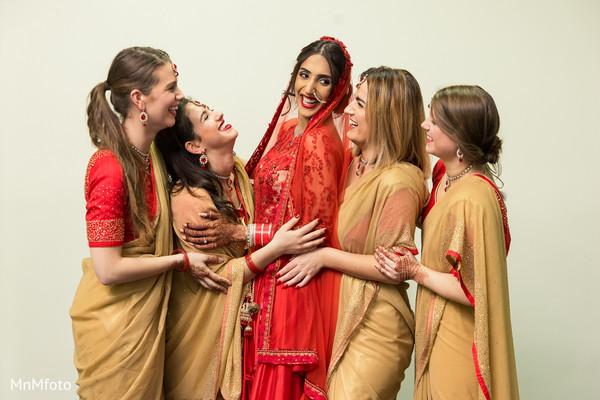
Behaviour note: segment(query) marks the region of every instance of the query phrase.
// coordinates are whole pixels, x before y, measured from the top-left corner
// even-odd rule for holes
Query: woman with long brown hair
[[[427,133],[427,152],[440,158],[433,172],[433,190],[423,216],[423,250],[421,263],[403,247],[393,248],[398,254],[382,249],[378,250],[379,269],[384,276],[399,282],[411,279],[418,283],[416,315],[415,399],[519,399],[510,317],[506,258],[511,240],[505,204],[496,184],[502,142],[498,135],[500,120],[494,99],[479,86],[456,85],[444,88],[436,93],[430,103],[430,114],[422,125]]]
[[[131,47],[119,52],[112,63],[106,80],[96,85],[90,93],[87,111],[89,133],[93,143],[98,149],[91,157],[85,177],[86,218],[90,257],[83,260],[83,274],[70,310],[75,344],[74,362],[79,374],[79,397],[97,399],[163,399],[163,385],[165,322],[173,269],[177,269],[193,275],[210,288],[225,291],[229,281],[211,272],[205,263],[218,261],[218,257],[182,252],[172,255],[172,238],[165,170],[161,157],[151,144],[159,131],[174,124],[178,103],[184,97],[178,87],[176,68],[165,51],[147,47]],[[105,97],[110,90],[110,103]]]

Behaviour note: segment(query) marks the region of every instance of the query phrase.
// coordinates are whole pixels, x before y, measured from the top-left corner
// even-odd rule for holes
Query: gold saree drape
[[[408,284],[394,285],[377,283],[345,275],[342,279],[339,304],[339,312],[331,365],[328,375],[328,395],[330,399],[395,399],[404,376],[404,371],[410,364],[414,338],[414,319],[406,292]],[[339,212],[338,229],[339,240],[344,251],[359,254],[373,254],[377,246],[391,247],[399,245],[414,249],[414,234],[416,221],[424,204],[427,192],[422,172],[412,164],[400,163],[390,167],[373,170],[365,175],[356,183],[346,189],[345,197]]]
[[[145,399],[163,399],[163,382],[165,323],[168,299],[171,288],[172,271],[129,283],[105,286],[98,281],[89,258],[83,260],[83,274],[70,311],[75,345],[74,362],[79,374],[77,382],[79,386],[78,393],[81,399]],[[168,255],[172,250],[172,239],[168,198],[164,164],[160,154],[153,145],[151,151],[156,186],[158,207],[152,230],[146,236],[124,244],[122,252],[123,257],[151,257]]]
[[[422,286],[418,287],[416,312],[417,318],[415,352],[415,399],[519,399],[510,319],[506,263],[505,220],[505,210],[496,190],[489,182],[478,176],[468,176],[455,183],[438,204],[433,207],[425,219],[423,226],[423,246],[422,263],[434,270],[447,273],[453,270],[460,276],[464,291],[474,307],[466,306],[447,300]]]
[[[228,246],[205,252],[218,255],[225,261],[219,264],[210,264],[211,269],[218,274],[232,281],[232,286],[228,288],[227,294],[215,293],[205,289],[187,273],[174,273],[167,321],[166,363],[165,368],[165,391],[167,399],[237,399],[241,396],[242,373],[242,338],[240,318],[240,312],[248,287],[243,283],[245,263],[244,256],[245,244],[233,243]],[[180,236],[179,229],[184,222],[199,222],[198,213],[207,211],[218,212],[208,193],[201,189],[195,190],[195,197],[185,189],[172,196],[173,224],[176,234]],[[254,213],[254,204],[252,188],[248,177],[240,160],[235,158],[234,169],[242,198],[251,223]],[[188,252],[199,251],[180,239],[181,245]]]

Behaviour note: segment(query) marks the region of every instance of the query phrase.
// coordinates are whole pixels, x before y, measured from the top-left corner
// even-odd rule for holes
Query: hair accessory
[[[467,168],[457,175],[453,176],[454,177],[447,176],[444,191],[447,191],[451,184],[451,182],[460,178],[466,174],[473,166],[473,164],[472,164],[467,167]]]
[[[184,272],[188,270],[190,265],[189,258],[189,257],[185,251],[180,249],[176,249],[170,254],[172,255],[179,254],[183,254],[184,256],[184,264],[182,268],[178,269],[175,269],[179,272]]]
[[[177,65],[173,63],[172,64],[172,69],[176,76],[177,76],[178,78],[179,74],[177,70]]]
[[[459,162],[463,163],[463,159],[464,155],[460,148],[458,148],[456,154],[459,160]]]
[[[206,169],[206,165],[208,164],[208,159],[205,153],[202,153],[199,158],[199,162],[202,167],[202,169]]]
[[[198,101],[192,100],[192,101],[195,105],[199,107],[203,107],[209,110],[209,111],[213,111],[209,106]]]
[[[104,84],[104,90],[110,90],[110,86],[108,82],[105,79]]]
[[[139,118],[143,127],[146,127],[147,123],[149,119],[149,117],[145,110],[145,109],[141,111],[139,115]]]
[[[357,83],[356,87],[357,89],[366,81],[369,74],[364,74],[361,78],[359,82]]]
[[[257,275],[264,271],[263,270],[258,268],[251,258],[251,253],[250,253],[245,256],[245,258],[246,264],[249,270],[256,275]]]

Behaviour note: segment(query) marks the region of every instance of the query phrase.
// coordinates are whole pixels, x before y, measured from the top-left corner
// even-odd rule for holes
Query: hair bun
[[[494,136],[492,140],[492,142],[489,146],[488,150],[486,151],[485,152],[488,164],[489,163],[494,164],[498,163],[500,156],[502,145],[502,141],[498,136]]]

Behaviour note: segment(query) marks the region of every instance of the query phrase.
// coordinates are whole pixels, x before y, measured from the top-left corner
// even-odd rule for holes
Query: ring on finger
[[[207,240],[206,237],[203,237],[203,243],[206,244],[207,244]]]

